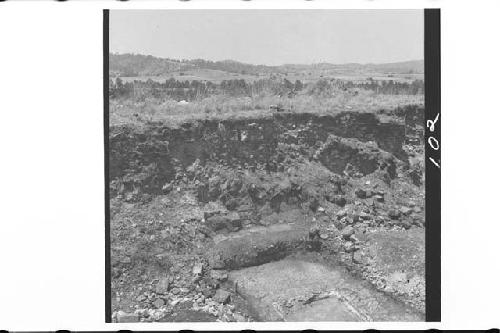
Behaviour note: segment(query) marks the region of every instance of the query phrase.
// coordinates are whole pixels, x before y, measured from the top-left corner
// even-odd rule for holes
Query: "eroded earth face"
[[[146,130],[112,126],[110,133],[112,303],[114,321],[423,321],[425,312],[423,146],[405,144],[405,132],[396,115],[389,121],[381,122],[377,115],[351,112],[330,116],[316,116],[305,114],[280,114],[264,119],[254,119],[196,122],[173,128],[153,122]]]

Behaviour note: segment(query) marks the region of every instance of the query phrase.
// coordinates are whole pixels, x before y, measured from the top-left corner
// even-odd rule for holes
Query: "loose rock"
[[[196,263],[193,267],[193,274],[198,276],[202,274],[203,268],[203,263]]]
[[[356,196],[359,198],[363,199],[367,197],[366,191],[362,189],[357,189],[355,192]]]
[[[160,298],[156,299],[153,303],[153,305],[157,308],[159,308],[165,305],[165,301],[163,299]]]
[[[225,304],[230,300],[230,293],[227,291],[222,289],[218,289],[213,298],[213,300],[220,303]]]
[[[401,213],[404,215],[408,215],[414,211],[411,208],[403,206],[403,207],[400,208]]]
[[[399,218],[401,213],[400,212],[400,211],[394,209],[390,209],[392,210],[389,210],[388,214],[390,218],[394,220]]]
[[[348,253],[354,252],[356,248],[353,242],[351,242],[349,241],[345,243],[344,246],[345,251]]]
[[[156,290],[158,293],[165,294],[168,292],[170,283],[168,278],[161,278],[156,286]]]
[[[217,281],[223,282],[227,280],[228,276],[227,272],[223,270],[212,270],[210,274],[211,278]]]
[[[342,237],[347,240],[353,235],[355,231],[353,227],[351,226],[346,226],[341,232]]]
[[[244,316],[237,313],[235,313],[234,312],[233,317],[236,322],[245,322],[247,321],[245,317]]]
[[[127,323],[138,322],[139,320],[139,315],[135,313],[127,313],[123,311],[118,311],[116,318],[118,323]]]
[[[347,216],[347,210],[345,209],[343,209],[339,211],[336,214],[337,218],[340,219],[346,216]]]

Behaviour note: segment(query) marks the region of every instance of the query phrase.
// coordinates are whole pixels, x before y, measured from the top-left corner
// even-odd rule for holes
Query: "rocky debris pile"
[[[356,139],[342,138],[331,134],[328,138],[314,154],[314,158],[318,160],[327,168],[331,171],[337,174],[345,174],[351,177],[359,177],[379,171],[384,174],[384,178],[388,181],[396,177],[396,172],[397,160],[393,155],[378,148],[376,142],[362,142]]]
[[[354,258],[347,256],[342,257],[343,261],[352,272],[370,282],[376,289],[390,294],[422,313],[425,313],[425,279],[424,258],[425,254],[423,229],[416,228],[409,231],[393,230],[372,230],[364,234],[357,233],[357,245],[358,249]]]
[[[206,181],[199,184],[198,189],[198,198],[201,202],[205,202],[219,200],[224,203],[229,210],[233,210],[237,207],[243,204],[256,203],[262,203],[270,200],[269,195],[274,197],[280,194],[279,192],[285,190],[281,184],[277,184],[274,189],[269,186],[267,186],[257,179],[255,179],[255,183],[251,181],[253,177],[248,177],[248,174],[242,171],[238,172],[223,167],[216,170],[207,170],[206,176]],[[268,193],[272,191],[275,193]]]
[[[147,309],[140,313],[140,320],[153,321],[176,314],[175,305],[192,302],[197,312],[218,313],[219,320],[235,320],[232,316],[223,315],[232,302],[232,296],[220,290],[225,278],[219,279],[211,274],[221,269],[236,269],[278,260],[298,250],[320,251],[325,250],[337,254],[346,262],[361,265],[365,254],[362,250],[358,235],[379,229],[400,230],[423,226],[422,205],[405,199],[413,194],[411,187],[398,188],[402,181],[396,179],[389,185],[375,173],[358,178],[351,178],[346,174],[334,174],[323,168],[319,162],[302,160],[285,173],[270,174],[264,171],[247,172],[209,164],[204,166],[194,165],[186,182],[182,176],[170,192],[158,201],[164,210],[148,224],[132,227],[133,233],[127,232],[129,239],[135,239],[139,236],[151,245],[158,244],[158,240],[168,240],[160,253],[154,256],[164,267],[168,267],[170,279],[167,285],[163,280],[163,292],[156,289],[141,292],[133,298],[138,310]],[[254,242],[249,242],[247,238],[238,238],[239,233],[249,233],[258,226],[265,228],[262,236],[258,234]],[[289,232],[281,230],[277,238],[267,229],[289,224],[303,227]],[[198,248],[200,254],[187,261],[174,255],[172,251],[194,253]],[[134,258],[124,257],[126,267],[136,262]],[[170,222],[166,224],[154,222],[156,218]],[[215,250],[209,252],[202,250],[209,248]]]
[[[293,211],[299,209],[314,211],[318,208],[321,195],[316,189],[301,178],[299,171],[289,167],[288,174],[269,174],[264,171],[246,172],[233,170],[223,167],[208,169],[206,180],[198,183],[196,190],[198,200],[209,210],[205,214],[205,222],[209,228],[216,232],[223,231],[235,232],[250,225],[280,223],[285,223],[288,219],[287,215],[294,215]],[[344,198],[331,196],[331,200],[340,204],[346,202]],[[211,206],[220,204],[223,206],[213,210]]]
[[[131,202],[146,200],[149,195],[167,193],[175,188],[175,183],[189,179],[198,179],[191,174],[198,172],[192,168],[193,164],[201,166],[211,162],[242,170],[264,170],[268,172],[285,172],[284,158],[313,157],[314,153],[325,141],[330,134],[334,133],[339,137],[350,138],[355,146],[373,141],[374,145],[402,159],[406,153],[401,149],[404,141],[404,126],[394,123],[381,122],[374,113],[344,112],[339,114],[326,115],[278,113],[269,118],[193,121],[175,127],[160,123],[151,123],[145,128],[137,128],[129,126],[113,126],[110,130],[110,164],[111,192],[112,196],[120,195]],[[282,155],[284,146],[291,148],[290,155]],[[365,173],[363,161],[360,172]],[[361,166],[354,165],[354,169]],[[143,194],[147,198],[140,198]]]
[[[402,176],[411,180],[414,185],[418,186],[422,186],[425,182],[425,159],[424,161],[425,151],[424,146],[421,145],[419,146],[406,145],[402,147],[408,156],[408,163],[402,166]]]
[[[246,317],[236,311],[232,300],[234,292],[226,286],[228,277],[227,271],[221,270],[212,270],[205,263],[198,261],[193,264],[190,273],[184,272],[154,280],[147,286],[138,288],[138,293],[135,299],[135,308],[134,312],[117,311],[113,312],[113,322],[162,321],[169,317],[174,317],[184,310],[205,312],[214,316],[214,320],[229,321],[248,321]]]
[[[116,296],[129,302],[118,302],[114,319],[118,321],[172,321],[183,317],[181,308],[208,314],[216,320],[231,321],[244,321],[250,318],[239,315],[236,305],[239,296],[228,283],[228,271],[280,260],[298,251],[330,253],[354,267],[370,267],[369,255],[360,236],[379,230],[394,231],[409,231],[423,227],[423,197],[413,200],[419,190],[418,179],[423,180],[418,168],[420,156],[416,149],[407,152],[411,161],[399,160],[398,147],[391,147],[390,138],[374,138],[368,129],[363,129],[366,135],[358,139],[336,136],[321,128],[322,124],[306,121],[296,126],[292,122],[284,124],[279,135],[270,137],[281,141],[267,144],[260,133],[263,122],[233,131],[226,131],[227,138],[213,137],[214,148],[202,140],[211,129],[200,127],[181,130],[177,145],[165,145],[167,140],[162,135],[150,142],[144,137],[140,143],[131,144],[149,157],[144,161],[124,144],[119,147],[134,156],[138,164],[128,163],[128,169],[117,170],[112,183],[115,199],[122,205],[113,209],[112,280],[118,291]],[[152,147],[160,142],[167,155],[157,154]],[[348,136],[352,134],[335,130],[336,134]],[[371,124],[353,124],[368,128]],[[395,155],[379,148],[389,148]],[[328,126],[341,126],[334,121]]]
[[[168,304],[163,305],[158,308],[138,308],[132,312],[117,311],[113,313],[112,318],[113,322],[125,323],[138,322],[171,321],[175,321],[175,317],[185,312],[202,312],[212,315],[206,321],[244,322],[251,319],[236,310],[234,305],[229,303],[231,296],[230,292],[223,290],[218,290],[218,294],[212,298],[207,298],[200,294],[196,295],[192,298],[178,298],[173,300]]]
[[[414,226],[417,227],[423,227],[422,215],[412,214],[410,209],[406,207],[388,208],[386,211],[387,206],[377,207],[359,204],[348,204],[343,209],[339,210],[335,213],[335,218],[331,221],[340,231],[346,226],[352,226],[358,230],[363,232],[369,229],[378,228],[383,228],[388,229],[399,228],[408,229]]]

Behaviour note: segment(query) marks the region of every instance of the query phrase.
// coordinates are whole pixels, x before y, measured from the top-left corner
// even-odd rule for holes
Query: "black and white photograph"
[[[424,10],[224,10],[196,11],[157,10],[110,10],[109,19],[109,186],[112,321],[129,322],[371,321],[425,321],[425,181]]]
[[[0,140],[2,147],[0,210],[0,330],[7,332],[201,331],[257,331],[400,332],[449,331],[496,332],[499,326],[500,272],[497,207],[500,182],[498,175],[498,88],[500,47],[497,41],[499,0],[357,0],[130,0],[60,1],[0,0]]]

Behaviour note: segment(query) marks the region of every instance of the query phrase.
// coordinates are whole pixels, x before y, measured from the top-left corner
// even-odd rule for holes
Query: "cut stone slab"
[[[214,238],[215,244],[214,248],[208,255],[209,262],[213,269],[235,269],[263,264],[269,262],[281,259],[293,252],[303,247],[308,237],[308,231],[306,228],[291,224],[276,224],[266,227],[255,227],[226,235],[218,235]]]
[[[235,285],[237,292],[249,302],[262,321],[424,321],[424,316],[409,307],[374,289],[368,282],[359,280],[340,269],[335,269],[324,264],[296,259],[286,259],[279,261],[234,271],[229,274],[229,280]]]

